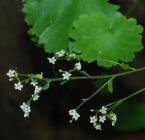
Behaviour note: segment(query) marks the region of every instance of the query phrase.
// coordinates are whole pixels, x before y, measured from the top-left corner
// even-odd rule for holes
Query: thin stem
[[[86,99],[83,99],[82,103],[79,105],[78,106],[76,109],[77,110],[81,107],[86,103],[89,101],[99,93],[109,82],[115,78],[114,75],[113,77],[103,84],[99,89]]]
[[[144,90],[145,92],[145,88],[143,88],[141,89],[136,92],[135,92],[132,94],[122,99],[121,98],[121,103],[137,95],[143,92]]]
[[[130,15],[138,5],[142,0],[136,0],[132,6],[131,6],[126,15],[128,18]]]
[[[119,105],[129,99],[145,91],[145,88],[143,88],[139,90],[128,96],[118,100],[107,105],[105,106],[108,107],[116,104],[120,104]]]
[[[140,72],[145,70],[145,67],[143,67],[133,70],[131,70],[124,72],[113,74],[107,75],[93,76],[88,75],[79,77],[72,77],[69,79],[70,81],[77,80],[90,80],[101,79],[105,79],[110,78],[114,76],[115,77],[119,77],[132,74],[135,73]],[[48,78],[44,78],[40,80],[46,81],[57,82],[66,81],[62,78],[51,78],[53,79]],[[28,75],[24,74],[20,74],[18,75],[24,77],[35,78],[33,77],[35,76],[31,77],[31,74],[26,74]],[[38,78],[36,77],[35,77],[36,79]]]
[[[145,67],[142,67],[134,70],[132,70],[125,72],[114,74],[107,75],[97,76],[91,76],[87,77],[89,76],[85,77],[87,76],[77,77],[72,77],[70,78],[71,82],[73,80],[86,80],[101,79],[105,79],[113,77],[119,77],[131,74],[136,73],[142,71],[144,71],[145,69]],[[50,81],[55,82],[64,81],[64,79],[62,78],[57,78],[51,79],[45,78],[46,82],[48,80],[52,80]]]
[[[143,67],[133,70],[131,70],[124,72],[113,74],[108,75],[94,76],[86,75],[88,76],[75,77],[71,77],[70,80],[86,80],[101,79],[105,79],[110,78],[114,76],[115,77],[119,77],[135,73],[140,72],[145,70],[145,67]],[[56,82],[63,81],[65,80],[62,78],[54,78],[50,79],[48,78],[44,78],[40,80],[42,80],[48,81],[48,80],[52,82]],[[19,76],[26,77],[30,77],[31,79],[31,74],[26,75],[24,74],[19,74]],[[34,73],[32,77],[34,78],[34,76],[37,80],[37,77],[35,77]]]

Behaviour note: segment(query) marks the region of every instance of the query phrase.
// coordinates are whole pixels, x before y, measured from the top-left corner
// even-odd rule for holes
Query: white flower
[[[90,116],[90,123],[95,124],[97,121],[97,117],[95,116]]]
[[[40,92],[42,89],[42,87],[36,86],[35,87],[34,94],[36,94],[40,93]]]
[[[102,130],[101,126],[102,125],[98,124],[94,126],[96,130]]]
[[[36,101],[41,97],[37,94],[33,94],[32,96],[32,100],[35,101]]]
[[[56,63],[56,58],[54,57],[50,58],[48,58],[49,63],[54,64]]]
[[[41,92],[42,88],[42,87],[37,86],[37,83],[34,90],[34,94],[32,94],[32,99],[33,101],[37,101],[38,100],[40,96],[38,94]]]
[[[65,55],[65,51],[64,50],[60,50],[62,51],[56,52],[55,56],[56,54],[56,57],[63,57]]]
[[[82,67],[80,62],[79,62],[75,64],[75,69],[77,70],[81,70]]]
[[[13,78],[17,77],[18,73],[17,75],[17,72],[14,70],[11,69],[5,74],[10,78],[9,81],[13,81]]]
[[[72,74],[66,71],[66,73],[65,71],[62,75],[64,80],[69,80]]]
[[[36,85],[37,87],[38,83],[37,81],[32,79],[31,83],[30,84],[35,87]]]
[[[10,78],[15,76],[15,71],[10,69],[6,74],[9,78],[10,76]]]
[[[22,86],[21,82],[16,83],[14,84],[15,88],[15,90],[17,90],[21,91],[23,87],[23,84]]]
[[[100,116],[99,118],[99,122],[104,123],[106,119],[106,117],[104,116]]]
[[[99,112],[103,113],[101,114],[106,114],[107,112],[107,108],[103,106],[102,107]]]
[[[112,126],[115,126],[116,120],[117,122],[117,117],[115,113],[111,113],[113,114],[110,114],[112,122]]]
[[[23,103],[20,107],[24,113],[24,117],[29,117],[29,115],[31,111],[31,109],[29,105],[27,105],[24,101]]]
[[[69,115],[72,116],[72,120],[73,120],[77,121],[80,116],[75,109],[71,109],[73,110],[69,110]]]

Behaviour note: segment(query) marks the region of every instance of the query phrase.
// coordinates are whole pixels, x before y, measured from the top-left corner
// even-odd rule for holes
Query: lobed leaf
[[[80,15],[84,14],[88,14],[92,12],[102,12],[106,15],[110,17],[110,20],[114,18],[116,16],[120,15],[120,13],[116,12],[119,7],[114,5],[107,2],[109,0],[82,0],[84,1],[78,0],[25,0],[24,4],[24,8],[23,10],[26,15],[25,21],[32,27],[29,32],[32,35],[36,36],[38,39],[40,44],[43,44],[46,52],[54,52],[58,51],[62,49],[68,49],[69,43],[69,35],[71,30],[73,26],[73,22],[78,19]]]
[[[138,25],[136,25],[136,20],[132,19],[128,19],[121,15],[116,17],[110,21],[109,17],[102,13],[92,13],[88,15],[82,15],[79,20],[77,20],[74,24],[74,28],[72,31],[71,38],[74,39],[73,47],[75,51],[81,52],[83,53],[79,56],[84,60],[90,62],[97,61],[98,65],[101,66],[108,68],[113,66],[117,64],[109,62],[117,62],[119,61],[128,62],[134,59],[134,53],[140,51],[143,47],[141,41],[141,34],[143,30],[142,26]]]

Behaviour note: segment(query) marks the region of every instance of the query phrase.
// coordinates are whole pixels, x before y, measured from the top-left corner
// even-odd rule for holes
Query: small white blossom
[[[10,78],[15,76],[15,70],[10,69],[6,74],[9,78],[10,76]]]
[[[107,108],[103,106],[102,107],[99,112],[103,113],[101,114],[106,114],[107,112]]]
[[[97,124],[94,126],[96,130],[102,130],[101,125],[99,124]]]
[[[35,87],[36,85],[37,87],[38,83],[37,81],[32,79],[31,83],[30,84]]]
[[[13,78],[17,77],[18,75],[16,71],[11,69],[5,74],[9,77],[9,81],[13,81]]]
[[[65,71],[62,75],[64,80],[69,80],[72,74],[66,71],[66,73]]]
[[[80,116],[75,109],[71,109],[73,110],[69,110],[69,115],[72,116],[72,120],[73,120],[77,121]]]
[[[97,120],[97,117],[95,116],[90,116],[90,123],[95,124],[96,124]]]
[[[33,94],[32,96],[32,100],[35,101],[36,101],[41,97],[37,94]]]
[[[100,116],[99,118],[99,122],[104,123],[106,121],[106,117],[104,116]]]
[[[116,120],[117,122],[117,117],[115,113],[111,113],[113,114],[110,114],[112,122],[112,126],[115,126]]]
[[[29,105],[27,105],[24,101],[23,103],[20,107],[24,113],[24,117],[29,117],[29,115],[31,111],[31,109]]]
[[[40,92],[42,89],[42,87],[36,86],[35,87],[34,94],[36,94],[40,93]]]
[[[63,57],[65,55],[65,51],[64,50],[60,50],[62,51],[56,52],[55,56],[56,54],[56,57]]]
[[[20,82],[14,84],[15,88],[15,90],[17,90],[21,91],[23,87],[22,83]]]
[[[49,63],[54,64],[56,63],[56,58],[54,57],[50,58],[48,58]]]
[[[75,64],[75,69],[77,70],[81,70],[82,67],[80,62],[79,62]]]

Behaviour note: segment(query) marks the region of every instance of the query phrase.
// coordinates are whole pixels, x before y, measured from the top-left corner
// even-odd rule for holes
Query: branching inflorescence
[[[80,117],[79,110],[106,87],[108,87],[108,92],[113,93],[113,80],[119,77],[139,72],[144,71],[145,67],[135,69],[129,66],[127,63],[133,60],[135,53],[144,48],[141,41],[141,34],[143,30],[142,26],[137,24],[136,20],[132,18],[128,18],[124,16],[118,11],[119,7],[110,3],[106,0],[59,0],[57,4],[52,0],[24,0],[24,6],[23,10],[26,16],[25,20],[31,27],[29,33],[33,36],[33,40],[44,47],[46,53],[53,53],[53,56],[47,58],[48,61],[54,68],[58,61],[65,60],[69,63],[73,63],[73,67],[67,70],[58,69],[59,77],[50,78],[48,77],[44,77],[43,73],[37,74],[22,74],[15,70],[9,70],[6,75],[9,77],[9,81],[14,82],[14,88],[19,91],[23,90],[23,89],[26,84],[30,84],[35,90],[28,101],[24,102],[19,106],[24,113],[24,117],[29,117],[31,110],[31,103],[37,101],[40,97],[41,93],[49,88],[50,84],[58,82],[62,85],[70,81],[81,80],[91,80],[104,79],[105,81],[97,90],[88,97],[84,98],[77,107],[69,110],[68,113],[71,118],[70,122],[77,121]],[[115,109],[123,102],[145,91],[145,88],[144,88],[126,97],[94,109],[90,109],[90,112],[94,114],[89,116],[90,122],[96,130],[102,130],[102,126],[107,120],[111,121],[113,127],[115,125],[117,120],[117,116],[115,113]],[[113,66],[120,66],[125,72],[106,75],[102,75],[92,76],[86,72],[82,65],[84,61],[88,63],[95,62],[99,66],[109,69]],[[80,74],[80,76],[73,76],[74,72]]]
[[[80,115],[78,112],[81,107],[85,104],[87,103],[98,94],[106,87],[116,78],[122,76],[145,70],[145,67],[140,68],[136,69],[132,69],[124,72],[115,74],[98,76],[92,76],[88,74],[82,69],[82,65],[80,61],[76,63],[75,63],[73,68],[68,71],[58,70],[60,74],[61,77],[53,78],[47,78],[43,77],[43,73],[37,74],[22,74],[18,73],[16,70],[9,70],[6,75],[9,77],[9,81],[15,81],[14,86],[15,90],[21,91],[23,88],[25,84],[30,84],[33,88],[34,86],[34,92],[31,96],[29,100],[27,102],[23,102],[20,106],[21,109],[24,113],[24,117],[29,117],[29,115],[31,111],[31,103],[37,101],[39,98],[42,92],[48,89],[51,83],[58,82],[62,83],[74,80],[85,80],[90,79],[94,80],[99,79],[106,79],[106,82],[92,94],[89,97],[82,99],[81,103],[75,108],[68,111],[68,114],[73,118],[69,121],[71,122],[76,121],[79,119]],[[107,105],[102,106],[100,109],[90,109],[90,110],[94,115],[90,117],[90,122],[96,130],[102,130],[102,124],[104,124],[106,120],[110,120],[112,122],[112,126],[115,126],[116,120],[117,122],[117,117],[114,111],[121,103],[134,96],[144,91],[145,91],[145,89],[143,89],[122,99],[116,101]],[[66,59],[68,62],[72,61],[72,60],[68,58],[70,54],[65,52],[64,50],[60,50],[62,51],[56,53],[53,57],[47,58],[48,62],[54,66],[60,58]],[[73,77],[73,72],[77,72],[76,71],[80,73],[80,74],[84,73],[84,76],[77,77]],[[76,59],[73,56],[73,60]],[[77,57],[77,54],[74,55]]]

